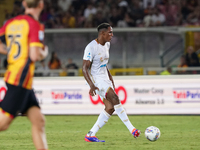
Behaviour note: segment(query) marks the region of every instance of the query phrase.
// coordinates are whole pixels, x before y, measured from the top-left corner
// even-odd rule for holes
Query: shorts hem
[[[0,107],[0,112],[1,112],[6,116],[12,119],[14,119],[14,115],[11,114],[5,111],[1,108]]]

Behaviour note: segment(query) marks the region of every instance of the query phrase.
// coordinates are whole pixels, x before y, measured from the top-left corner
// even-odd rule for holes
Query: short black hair
[[[102,30],[100,29],[109,29],[107,28],[112,26],[108,23],[103,23],[101,24],[97,27],[98,32]]]

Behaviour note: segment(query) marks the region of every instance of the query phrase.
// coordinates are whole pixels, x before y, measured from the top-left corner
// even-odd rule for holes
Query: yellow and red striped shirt
[[[1,41],[5,41],[8,49],[9,50],[7,58],[8,63],[8,67],[4,77],[5,82],[16,86],[20,86],[27,89],[32,89],[32,82],[34,74],[35,66],[34,62],[32,62],[29,56],[29,48],[34,46],[43,48],[44,47],[43,43],[44,37],[44,26],[42,25],[37,21],[29,15],[20,15],[16,17],[7,21],[1,29],[0,27],[0,37]]]

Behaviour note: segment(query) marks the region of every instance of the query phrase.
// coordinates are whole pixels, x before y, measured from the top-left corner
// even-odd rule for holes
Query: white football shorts
[[[104,97],[105,98],[106,98],[106,94],[111,87],[113,90],[114,90],[112,82],[110,80],[96,79],[95,78],[95,82],[94,85],[99,88],[99,92],[98,90],[94,90],[96,91],[96,95],[97,93],[100,97],[103,102]]]

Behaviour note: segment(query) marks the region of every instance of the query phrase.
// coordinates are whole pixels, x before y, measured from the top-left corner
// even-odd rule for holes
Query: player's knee
[[[2,131],[7,130],[9,126],[12,121],[12,119],[7,117],[3,115],[0,117],[0,131]]]
[[[4,124],[0,124],[0,131],[3,131],[8,129],[9,125],[4,125],[6,124],[2,125]]]
[[[43,117],[41,117],[40,122],[39,122],[41,127],[43,128],[45,125],[45,118]]]
[[[115,112],[114,107],[113,107],[109,109],[112,114],[113,114],[114,110]]]
[[[114,111],[114,107],[110,106],[108,106],[105,108],[106,112],[108,112],[111,116],[115,110]]]
[[[3,129],[3,130],[7,130],[9,127],[9,125],[5,125]]]
[[[116,94],[113,94],[112,99],[113,106],[114,105],[116,105],[120,103],[119,98]]]
[[[45,121],[44,117],[41,117],[37,119],[38,120],[34,122],[33,125],[40,129],[43,129],[45,125]]]

